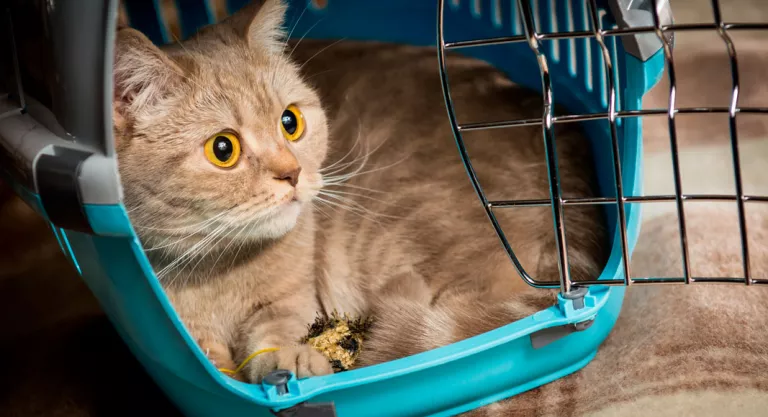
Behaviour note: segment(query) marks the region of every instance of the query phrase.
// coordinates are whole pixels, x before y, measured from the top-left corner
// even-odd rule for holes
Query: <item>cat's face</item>
[[[240,16],[205,30],[196,38],[164,51],[157,49],[142,35],[130,29],[119,30],[116,48],[114,121],[120,171],[130,216],[144,242],[156,246],[186,237],[185,241],[174,244],[182,251],[208,239],[206,246],[229,245],[245,240],[253,241],[279,238],[292,229],[322,185],[322,177],[318,171],[326,154],[328,129],[319,98],[300,78],[297,68],[281,54],[283,45],[274,36],[282,10],[278,2],[271,2],[252,16]]]

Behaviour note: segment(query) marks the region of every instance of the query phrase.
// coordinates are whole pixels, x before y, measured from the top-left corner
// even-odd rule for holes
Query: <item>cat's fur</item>
[[[232,367],[257,349],[279,346],[279,351],[258,356],[246,369],[245,377],[253,382],[276,367],[292,370],[300,377],[332,372],[324,357],[298,341],[315,315],[336,310],[353,314],[374,314],[377,323],[359,361],[363,366],[423,351],[480,333],[522,317],[553,303],[551,293],[527,291],[500,245],[467,179],[455,148],[444,108],[433,50],[386,45],[337,44],[333,55],[321,53],[329,44],[305,42],[286,58],[280,36],[284,8],[279,1],[268,0],[264,5],[253,4],[222,23],[207,28],[191,40],[160,50],[133,29],[120,29],[116,40],[114,118],[120,170],[131,218],[148,252],[176,310],[203,350],[219,366]],[[547,181],[540,127],[485,131],[465,135],[481,183],[491,199],[547,198]],[[485,63],[452,55],[448,62],[459,119],[474,121],[540,117],[540,97],[513,84]],[[500,209],[498,216],[523,266],[537,279],[558,279],[550,210],[545,208]],[[568,209],[566,216],[571,272],[575,279],[596,278],[605,258],[606,236],[598,208]],[[564,192],[570,196],[594,196],[589,147],[575,126],[558,129],[558,151]],[[205,160],[202,147],[207,138],[227,128],[239,133],[245,151],[234,169],[219,169]],[[302,140],[290,144],[279,134],[278,121],[284,107],[296,102],[308,124]],[[301,168],[295,188],[281,177]],[[172,263],[196,245],[199,251],[177,263]]]

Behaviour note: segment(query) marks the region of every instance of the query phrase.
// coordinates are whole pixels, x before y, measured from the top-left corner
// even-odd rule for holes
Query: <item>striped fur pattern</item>
[[[286,57],[275,49],[275,27],[281,23],[280,2],[269,1],[242,11],[185,42],[158,49],[132,29],[119,30],[115,63],[115,132],[120,170],[130,215],[177,312],[213,362],[228,367],[260,348],[281,347],[279,351],[261,355],[248,364],[244,377],[253,382],[277,367],[292,370],[302,377],[330,372],[330,367],[318,353],[298,343],[316,314],[334,311],[378,317],[370,339],[360,357],[360,366],[391,360],[454,342],[517,320],[553,303],[553,293],[531,290],[519,280],[468,183],[443,111],[443,98],[432,49],[379,44],[310,42],[285,45]],[[508,131],[486,131],[466,135],[480,181],[491,199],[546,198],[548,190],[544,150],[538,126]],[[539,95],[519,87],[486,63],[451,55],[449,63],[459,118],[472,121],[538,117],[542,105]],[[497,215],[525,268],[538,279],[558,280],[552,221],[546,208],[501,211]],[[570,209],[566,216],[572,275],[577,279],[596,278],[606,258],[608,243],[599,208]],[[558,129],[558,150],[564,193],[573,196],[595,196],[590,148],[577,126],[569,125]],[[299,213],[293,228],[286,230],[287,209],[270,200],[260,206],[248,198],[285,193],[272,179],[276,156],[268,149],[285,147],[287,158],[301,167],[297,189]],[[200,155],[197,143],[222,128],[242,133],[249,159],[229,171],[215,171]],[[294,143],[273,144],[268,127],[277,123],[281,101],[300,103],[308,126],[306,138]],[[176,230],[209,220],[222,215],[218,229],[204,228],[181,240]],[[251,214],[228,214],[230,205]],[[255,227],[243,232],[255,215]],[[304,82],[293,75],[298,67]]]

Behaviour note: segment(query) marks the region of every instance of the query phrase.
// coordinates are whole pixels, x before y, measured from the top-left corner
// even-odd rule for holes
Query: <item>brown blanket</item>
[[[748,287],[741,285],[695,284],[691,286],[637,286],[629,288],[621,314],[614,330],[599,351],[593,362],[579,372],[532,391],[467,414],[471,416],[659,416],[768,416],[768,287]],[[738,235],[734,231],[736,218],[735,205],[729,205],[728,209],[686,205],[693,271],[696,276],[741,276]],[[680,247],[676,216],[665,215],[646,224],[632,262],[633,269],[638,276],[681,276]],[[753,277],[768,277],[768,210],[750,205],[748,220]]]

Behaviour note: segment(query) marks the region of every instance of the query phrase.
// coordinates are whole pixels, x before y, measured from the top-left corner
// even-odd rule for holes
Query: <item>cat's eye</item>
[[[209,138],[205,144],[205,155],[210,162],[219,167],[226,168],[234,166],[237,162],[240,156],[241,149],[239,140],[235,134],[226,132],[221,132]]]
[[[281,116],[280,123],[283,136],[290,141],[298,141],[302,136],[305,129],[305,124],[303,115],[296,105],[289,105],[284,111]]]

